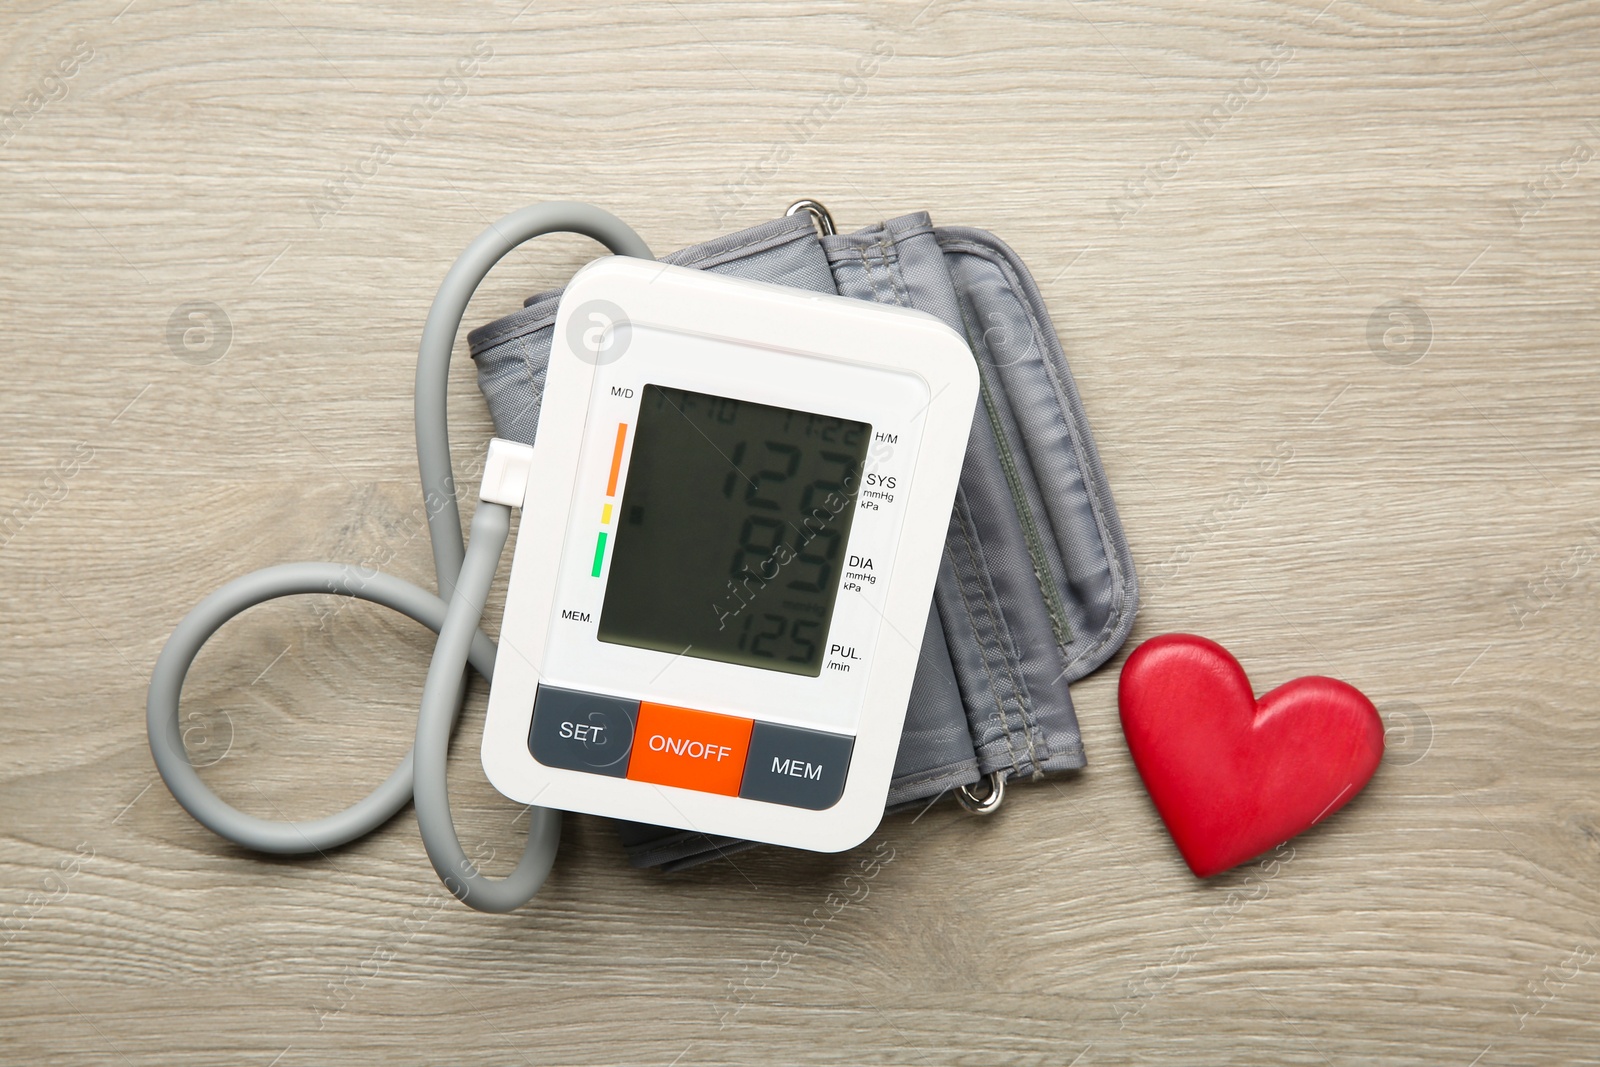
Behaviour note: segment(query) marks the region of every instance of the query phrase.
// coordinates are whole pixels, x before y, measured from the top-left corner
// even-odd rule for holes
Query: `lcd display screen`
[[[624,490],[614,526],[612,557],[598,630],[602,641],[816,677],[822,668],[871,430],[867,423],[651,384],[643,388]]]

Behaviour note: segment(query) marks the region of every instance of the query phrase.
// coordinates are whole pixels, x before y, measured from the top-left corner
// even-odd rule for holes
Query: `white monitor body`
[[[484,771],[498,790],[518,802],[826,852],[848,849],[871,836],[883,813],[980,383],[972,352],[954,331],[925,313],[736,279],[648,261],[613,256],[588,265],[573,278],[559,306],[481,748]]]

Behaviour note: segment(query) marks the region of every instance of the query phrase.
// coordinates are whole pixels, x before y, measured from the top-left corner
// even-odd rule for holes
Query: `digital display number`
[[[602,641],[815,677],[822,667],[871,430],[867,423],[651,384],[643,388],[598,631]]]

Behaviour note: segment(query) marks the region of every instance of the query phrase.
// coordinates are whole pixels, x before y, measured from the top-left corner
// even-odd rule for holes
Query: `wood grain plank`
[[[8,1063],[925,1063],[1531,1064],[1600,1062],[1600,797],[1594,789],[1600,392],[1596,252],[1600,6],[1586,0],[1297,4],[921,0],[341,6],[282,0],[264,5],[9,3],[0,48],[0,131],[1,516],[0,655],[0,1020]],[[1074,687],[1091,765],[1082,773],[1016,787],[999,818],[977,822],[947,803],[889,818],[867,848],[889,855],[864,898],[833,915],[826,904],[858,859],[761,850],[671,877],[631,870],[599,820],[570,818],[558,867],[538,902],[508,917],[472,915],[443,895],[408,817],[329,857],[270,861],[225,845],[186,818],[159,784],[144,744],[143,685],[170,626],[207,591],[244,570],[293,559],[347,559],[430,582],[410,436],[412,361],[426,305],[455,252],[497,215],[535,199],[592,199],[630,220],[662,251],[771,217],[800,195],[819,196],[848,227],[913,210],[997,231],[1035,269],[1095,427],[1147,595],[1132,641],[1180,629],[1224,640],[1263,689],[1302,673],[1335,673],[1372,694],[1390,725],[1390,755],[1365,794],[1279,857],[1199,885],[1184,872],[1134,774],[1115,721],[1115,663]],[[253,610],[196,663],[183,714],[208,782],[247,810],[309,815],[350,802],[404,754],[430,642],[419,626],[311,599]],[[478,687],[450,765],[462,838],[502,870],[517,850],[516,813],[477,771]],[[486,321],[571,275],[594,251],[582,238],[551,238],[508,258],[474,301],[468,321]],[[449,401],[458,466],[491,431],[462,342]],[[206,355],[168,340],[175,308],[216,304],[230,339]],[[397,139],[391,127],[477,49],[481,62],[419,132]],[[59,84],[45,81],[82,43],[94,54]],[[350,175],[386,137],[393,153],[373,174]],[[848,97],[819,124],[804,118],[843,83]],[[859,84],[842,82],[875,47],[888,56]]]

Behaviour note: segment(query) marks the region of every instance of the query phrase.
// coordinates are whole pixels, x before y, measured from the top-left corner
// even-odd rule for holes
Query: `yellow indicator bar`
[[[601,521],[603,525],[609,525],[611,521],[613,505],[608,503],[603,506]]]

